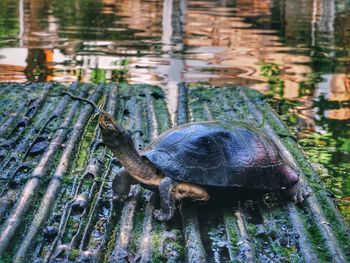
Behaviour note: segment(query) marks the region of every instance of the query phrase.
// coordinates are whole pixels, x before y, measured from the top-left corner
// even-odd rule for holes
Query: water
[[[298,136],[306,154],[314,161],[322,164],[315,167],[334,194],[344,215],[350,217],[350,26],[350,1],[320,0],[273,0],[199,1],[179,0],[149,1],[131,0],[82,0],[78,1],[58,0],[0,0],[0,81],[55,81],[69,83],[76,80],[90,82],[127,80],[132,83],[140,82],[162,86],[166,92],[169,110],[173,114],[176,108],[177,86],[180,81],[209,83],[213,85],[244,85],[261,91],[273,98],[273,105]]]

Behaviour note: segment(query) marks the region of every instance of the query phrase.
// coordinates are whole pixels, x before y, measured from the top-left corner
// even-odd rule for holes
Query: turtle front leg
[[[173,217],[175,208],[176,210],[174,192],[173,194],[174,189],[178,183],[170,178],[166,177],[161,180],[161,181],[158,187],[160,196],[161,209],[157,210],[154,211],[154,216],[157,220],[162,221],[168,221]]]
[[[131,184],[137,184],[138,182],[131,176],[129,174],[124,168],[121,168],[117,173],[112,183],[113,196],[113,200],[118,201],[124,201],[127,197],[129,193]]]

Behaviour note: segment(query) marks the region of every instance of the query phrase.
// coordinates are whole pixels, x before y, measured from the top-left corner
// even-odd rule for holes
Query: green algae
[[[164,262],[166,258],[165,257],[162,250],[163,246],[163,230],[160,224],[155,224],[151,232],[151,261],[154,262]]]
[[[224,222],[226,230],[228,242],[228,249],[231,256],[231,258],[235,256],[239,253],[239,248],[238,243],[239,241],[238,230],[234,217],[227,211],[225,211],[224,214]]]
[[[196,88],[191,88],[189,94],[190,104],[193,120],[207,120],[209,114],[203,111],[203,105],[207,105],[214,119],[231,120],[238,118],[248,120],[261,128],[268,124],[282,137],[282,141],[292,153],[306,176],[308,183],[316,192],[316,196],[327,219],[331,222],[339,222],[339,218],[334,212],[333,208],[329,206],[329,201],[323,185],[319,183],[318,177],[295,143],[292,134],[278,123],[273,116],[273,111],[269,108],[260,93],[244,90],[247,94],[252,93],[250,97],[263,113],[265,120],[261,123],[256,123],[252,117],[248,118],[249,110],[240,100],[239,89],[222,89],[212,88],[208,89]],[[259,242],[268,242],[272,255],[280,255],[280,261],[298,262],[302,261],[298,254],[296,245],[294,243],[287,247],[283,246],[278,239],[273,239],[280,233],[279,226],[286,224],[291,229],[280,208],[277,212],[273,209],[271,217],[283,221],[283,223],[275,223],[270,226],[267,236],[260,236],[256,225],[249,223],[246,229],[254,241],[258,251],[264,251],[265,247],[259,247]],[[124,111],[125,106],[121,104],[133,96],[138,96],[138,103],[144,105],[146,97],[142,95],[146,92],[154,93],[152,99],[158,124],[158,132],[167,130],[170,125],[169,116],[163,97],[163,92],[158,88],[141,85],[131,88],[125,84],[118,94],[118,110]],[[75,159],[69,170],[69,179],[74,174],[81,174],[90,157],[95,157],[103,152],[99,149],[93,154],[88,151],[95,135],[96,120],[90,120],[83,137],[84,138],[77,148]],[[172,248],[181,254],[180,258],[183,258],[184,248],[182,239],[164,241],[164,230],[160,224],[154,222],[151,236],[152,258],[153,262],[164,262],[164,242],[169,243]],[[307,229],[310,241],[323,262],[329,260],[327,249],[324,244],[322,235],[313,221],[312,214],[308,213],[307,208],[302,207],[297,210]],[[239,251],[237,231],[233,217],[224,215],[224,220],[226,228],[229,250],[236,255]],[[130,252],[136,252],[142,228],[143,216],[141,211],[137,211],[134,223],[134,230],[131,237]],[[347,243],[348,239],[341,224],[334,223],[331,227],[337,233],[336,237],[344,250],[348,248]],[[108,243],[104,248],[106,255],[110,255],[115,245],[115,238],[118,234],[118,228],[107,229]],[[66,195],[59,198],[60,202],[70,200],[69,189],[73,186],[70,180],[64,180],[64,187],[69,188],[64,191]],[[73,234],[72,230],[75,222],[69,222],[67,229],[67,238],[63,239],[68,242]],[[126,116],[125,126],[131,126],[130,116]],[[90,187],[92,182],[88,180],[83,182],[86,188]],[[120,223],[115,213],[113,222]],[[54,159],[55,163],[61,154],[61,150]],[[143,121],[142,131],[147,131]],[[41,235],[35,241],[42,242]],[[220,100],[221,96],[225,96],[225,101]],[[110,259],[105,256],[104,261],[106,262]],[[70,256],[76,258],[73,251]],[[28,217],[28,224],[33,217]],[[145,119],[144,112],[141,119]],[[142,138],[148,137],[146,133]],[[12,254],[4,256],[11,257]],[[92,202],[96,202],[95,198]]]
[[[322,184],[320,184],[320,179],[312,168],[310,164],[305,158],[299,147],[296,144],[289,136],[281,139],[284,144],[294,157],[303,174],[308,181],[308,185],[314,190],[316,197],[322,208],[324,214],[328,220],[328,222],[332,222],[331,226],[344,252],[345,251],[350,251],[349,238],[346,230],[341,222],[339,222],[339,217],[333,207],[329,207],[329,200],[328,200],[326,187]],[[302,216],[309,234],[310,240],[315,248],[322,248],[317,250],[321,259],[326,261],[330,258],[326,251],[326,248],[322,246],[323,239],[318,229],[311,220],[305,220],[305,216]],[[262,111],[266,112],[267,118],[269,123],[277,133],[291,134],[286,126],[282,126],[276,122],[276,117],[272,116],[273,110],[265,103],[256,103]],[[246,89],[245,91],[251,98],[256,100],[255,94],[258,92]],[[350,259],[349,252],[345,255]]]
[[[143,228],[144,214],[142,211],[138,210],[137,209],[134,217],[134,221],[133,228],[131,235],[129,249],[132,253],[136,254],[141,241],[140,239],[143,231]]]
[[[263,95],[255,91],[247,89],[241,88],[249,96],[260,109],[264,117],[263,121],[260,125],[252,118],[247,119],[257,126],[262,126],[268,123],[275,130],[278,135],[282,136],[282,141],[295,158],[304,175],[305,175],[309,185],[315,190],[319,201],[326,216],[331,222],[335,222],[339,219],[332,208],[329,207],[329,202],[323,200],[326,194],[324,185],[320,184],[319,178],[315,173],[312,168],[298,148],[293,140],[293,136],[286,126],[281,126],[281,122],[276,123],[276,119],[273,115],[273,110],[267,105]],[[215,89],[207,89],[197,88],[190,91],[191,109],[195,120],[206,120],[208,116],[203,113],[203,108],[202,103],[208,103],[214,118],[215,119],[229,120],[242,119],[242,116],[251,116],[247,104],[234,102],[240,96],[235,88],[223,90],[220,96],[226,96],[230,104],[234,103],[236,109],[235,113],[229,113],[222,109],[223,105],[217,103],[219,97]],[[322,260],[328,260],[329,256],[323,241],[321,233],[311,220],[306,218],[306,215],[301,214],[303,219],[311,241]],[[284,255],[285,258],[296,262],[301,261],[296,252],[296,247],[285,248],[274,242],[270,245],[275,252]],[[333,224],[332,227],[336,234],[339,241],[342,245],[345,252],[348,248],[347,242],[348,238],[340,224]],[[247,229],[250,234],[255,235],[254,226],[247,225]]]

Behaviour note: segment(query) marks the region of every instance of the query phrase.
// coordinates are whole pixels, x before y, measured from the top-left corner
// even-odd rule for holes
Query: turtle
[[[119,125],[111,115],[105,112],[100,112],[98,121],[104,144],[111,150],[123,167],[117,173],[112,183],[113,195],[116,200],[124,200],[128,195],[131,185],[139,183],[143,186],[153,191],[159,191],[160,203],[160,209],[156,209],[153,214],[156,219],[162,221],[173,219],[176,201],[187,199],[202,201],[208,201],[212,193],[220,194],[220,188],[234,192],[238,190],[257,192],[281,191],[283,195],[297,203],[303,202],[310,193],[309,189],[300,179],[300,172],[293,164],[284,158],[275,142],[257,128],[247,123],[238,121],[226,122],[216,121],[194,122],[174,127],[164,132],[141,151],[137,150],[129,132]]]

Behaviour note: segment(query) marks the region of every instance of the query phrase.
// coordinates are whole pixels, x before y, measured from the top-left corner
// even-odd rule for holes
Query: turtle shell
[[[285,163],[279,154],[278,149],[274,142],[257,129],[247,124],[241,123],[224,123],[216,121],[214,122],[199,122],[182,125],[169,130],[162,134],[153,142],[145,148],[143,155],[159,170],[166,176],[178,181],[182,181],[201,185],[227,187],[242,187],[264,189],[279,189],[285,186],[285,177],[279,172]]]

